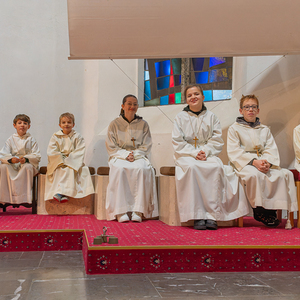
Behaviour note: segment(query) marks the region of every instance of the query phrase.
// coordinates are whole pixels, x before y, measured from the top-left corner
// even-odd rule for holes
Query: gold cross
[[[254,149],[256,150],[258,158],[260,156],[259,149],[261,149],[257,146],[255,146]]]
[[[135,142],[136,138],[135,140],[133,136],[131,139],[131,141],[133,142],[133,146],[135,149]]]
[[[195,138],[193,139],[195,142],[195,150],[197,146],[197,140],[199,140],[195,135]]]

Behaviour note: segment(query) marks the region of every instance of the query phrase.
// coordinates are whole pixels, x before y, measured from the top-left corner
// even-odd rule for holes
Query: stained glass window
[[[181,95],[182,65],[182,58],[177,58],[175,59],[146,59],[144,65],[144,102],[145,106],[176,104],[186,102]],[[205,58],[193,58],[189,59],[190,70],[189,71],[189,83],[200,83],[204,90],[205,101],[213,101],[226,100],[231,98],[232,88],[232,57],[209,57]]]

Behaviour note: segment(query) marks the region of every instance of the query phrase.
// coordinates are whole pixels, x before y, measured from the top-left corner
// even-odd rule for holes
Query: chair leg
[[[237,219],[237,226],[239,227],[243,227],[243,217],[241,217]]]
[[[300,206],[300,181],[296,181],[295,184],[296,182],[297,194],[297,201],[298,205],[297,220],[297,228],[300,228],[300,210],[299,212]]]
[[[294,213],[292,212],[290,212],[289,215],[290,222],[292,227],[294,227]]]
[[[281,223],[282,219],[282,210],[277,210],[277,218]]]
[[[37,176],[34,176],[33,180],[32,195],[32,214],[37,214]]]

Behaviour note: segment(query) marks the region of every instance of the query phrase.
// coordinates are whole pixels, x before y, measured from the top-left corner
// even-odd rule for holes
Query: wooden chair
[[[192,220],[185,223],[181,223],[180,220],[177,200],[175,178],[175,166],[164,166],[160,168],[160,172],[162,176],[159,176],[159,219],[163,222],[171,226],[193,226],[194,221]],[[218,221],[218,226],[233,226],[234,220],[232,221]],[[243,217],[237,219],[237,227],[243,227]]]
[[[106,200],[106,191],[109,181],[109,172],[110,168],[108,167],[99,167],[97,170],[97,176],[95,176],[95,182],[94,180],[95,188],[95,194],[94,209],[94,213],[95,217],[99,220],[106,220],[106,212],[105,208]]]
[[[94,194],[79,199],[75,198],[71,198],[72,201],[67,202],[62,204],[58,203],[54,200],[45,201],[44,197],[45,189],[45,184],[47,169],[46,165],[40,168],[39,174],[37,178],[37,198],[36,196],[37,202],[37,213],[43,215],[51,214],[55,215],[66,214],[94,214]],[[89,167],[90,174],[93,175],[95,174],[95,168]],[[93,176],[92,175],[92,180],[94,181]]]
[[[298,205],[297,218],[297,228],[300,228],[300,210],[299,212],[300,206],[300,173],[295,169],[291,169],[293,170],[289,170],[293,173],[294,177],[295,184],[297,191],[297,201]],[[290,219],[292,227],[294,227],[294,213],[292,212],[290,212]]]
[[[37,214],[37,177],[39,173],[33,177],[32,198],[32,203],[24,203],[16,204],[8,203],[0,204],[0,208],[2,208],[3,212],[6,212],[6,209],[8,206],[12,206],[14,208],[18,208],[21,206],[23,206],[27,208],[32,208],[32,214]]]

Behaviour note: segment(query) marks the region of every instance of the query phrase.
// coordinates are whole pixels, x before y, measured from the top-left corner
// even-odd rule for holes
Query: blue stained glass
[[[202,71],[203,69],[204,62],[204,58],[194,58],[192,59],[193,63],[194,71]]]
[[[157,90],[160,90],[165,89],[169,87],[169,80],[170,82],[169,78],[171,77],[161,77],[163,78],[158,78],[157,81]]]
[[[228,81],[228,76],[227,69],[214,69],[216,70],[211,70],[209,76],[209,83],[216,82]]]
[[[144,70],[149,70],[148,67],[148,61],[149,60],[145,59],[144,64]]]
[[[204,102],[208,101],[212,101],[213,100],[212,96],[213,96],[212,90],[205,90],[203,91],[204,97],[205,97]]]
[[[158,77],[170,75],[170,60],[165,60],[167,61],[157,62],[155,63],[156,75],[156,77]]]
[[[213,93],[213,100],[222,100],[231,99],[232,95],[232,90],[214,90]]]
[[[144,100],[146,101],[151,100],[151,92],[150,85],[150,81],[145,81],[144,92],[145,93]]]
[[[208,81],[208,72],[195,72],[195,75],[196,83],[201,84],[206,84]]]
[[[147,79],[148,81],[150,77],[149,76],[149,71],[144,71],[144,78],[145,82]]]
[[[213,67],[213,66],[221,64],[226,62],[226,58],[224,57],[210,57],[209,63],[209,67]]]
[[[169,95],[164,96],[160,97],[160,105],[168,105],[169,103]]]

